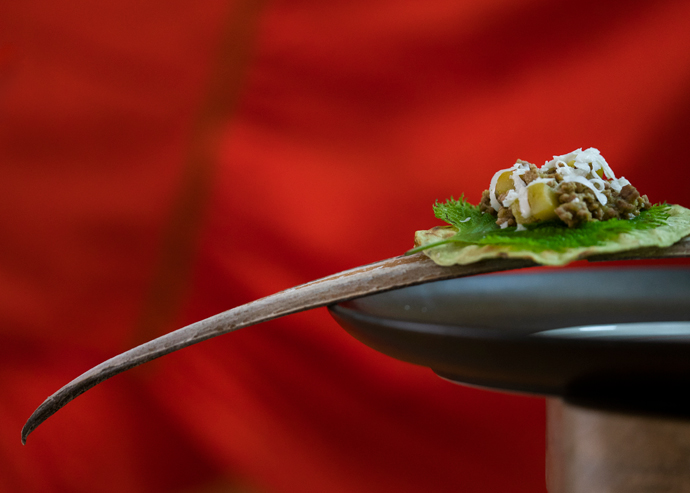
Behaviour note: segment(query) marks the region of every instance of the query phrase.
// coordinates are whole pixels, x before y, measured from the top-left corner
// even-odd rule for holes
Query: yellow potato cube
[[[512,203],[511,207],[510,207],[512,212],[515,219],[518,224],[527,224],[534,221],[531,217],[526,219],[523,217],[520,211],[519,201],[517,199],[516,201]]]
[[[515,188],[514,183],[511,176],[513,171],[506,171],[499,176],[496,183],[495,192],[497,197]]]
[[[532,184],[527,188],[528,200],[532,213],[530,218],[534,221],[543,221],[557,219],[557,215],[554,210],[560,205],[555,191],[545,183],[541,182]]]
[[[545,183],[541,182],[532,184],[527,188],[527,197],[531,211],[531,215],[525,219],[520,210],[519,200],[516,200],[511,206],[511,210],[518,224],[528,224],[536,222],[557,219],[557,215],[554,210],[560,205],[558,201],[556,193]]]

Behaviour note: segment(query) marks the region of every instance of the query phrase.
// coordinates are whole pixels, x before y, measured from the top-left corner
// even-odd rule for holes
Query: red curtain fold
[[[9,492],[210,491],[300,492],[523,492],[544,491],[544,408],[542,399],[489,392],[452,385],[417,367],[378,354],[349,337],[321,310],[297,315],[209,341],[113,379],[82,396],[39,428],[23,448],[18,437],[22,424],[42,400],[79,373],[134,344],[231,307],[328,274],[402,253],[411,246],[413,231],[436,225],[430,205],[453,195],[477,201],[494,170],[522,158],[538,164],[579,147],[597,146],[619,176],[625,176],[652,200],[689,205],[685,142],[690,126],[690,4],[681,1],[577,2],[532,0],[452,2],[313,2],[78,2],[67,5],[31,0],[3,5],[0,32],[0,490]]]

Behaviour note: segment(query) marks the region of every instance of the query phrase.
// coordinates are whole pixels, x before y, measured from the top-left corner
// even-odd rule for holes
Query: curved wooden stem
[[[246,327],[294,313],[345,301],[363,296],[427,282],[474,275],[537,266],[532,260],[516,259],[491,259],[472,264],[440,267],[421,253],[413,255],[397,257],[342,272],[283,291],[229,310],[157,338],[118,355],[89,370],[66,385],[45,400],[30,417],[21,432],[22,443],[26,443],[27,436],[40,424],[72,400],[91,388],[109,378],[134,367],[199,342]],[[652,248],[593,257],[588,260],[620,260],[624,259],[690,257],[690,236],[668,248]]]
[[[246,327],[290,314],[344,301],[369,294],[430,281],[470,275],[486,272],[532,266],[534,262],[523,260],[500,260],[480,263],[467,266],[439,267],[421,253],[407,257],[397,257],[346,271],[283,291],[226,311],[157,338],[118,355],[100,364],[73,380],[44,401],[31,416],[22,430],[22,443],[26,443],[27,436],[40,424],[72,400],[89,389],[111,377],[139,365],[202,341]]]

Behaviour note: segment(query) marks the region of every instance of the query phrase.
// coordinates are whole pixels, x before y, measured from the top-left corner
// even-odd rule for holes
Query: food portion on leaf
[[[467,264],[488,258],[505,257],[528,258],[545,265],[562,265],[594,254],[611,253],[645,247],[668,247],[690,233],[690,210],[680,206],[663,204],[652,205],[624,178],[617,178],[597,149],[590,148],[555,157],[540,168],[519,159],[513,167],[497,171],[478,206],[470,204],[463,198],[435,204],[434,209],[436,217],[448,222],[449,226],[437,227],[427,231],[416,231],[415,248],[408,253],[422,251],[439,265]]]
[[[548,220],[559,220],[572,228],[588,222],[615,219],[630,219],[639,215],[641,211],[652,207],[646,195],[642,197],[626,178],[617,178],[597,149],[591,148],[584,151],[580,149],[561,156],[556,156],[539,168],[528,162],[519,160],[510,168],[500,170],[494,175],[488,190],[484,191],[480,205],[481,210],[497,217],[496,223],[502,227],[517,226],[519,230],[523,225]]]

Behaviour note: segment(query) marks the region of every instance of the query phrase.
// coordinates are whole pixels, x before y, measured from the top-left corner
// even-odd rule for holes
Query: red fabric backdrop
[[[249,0],[75,2],[7,1],[0,10],[0,486],[2,492],[153,492],[158,491],[345,492],[544,492],[544,401],[454,386],[417,367],[381,355],[351,339],[321,310],[300,314],[203,343],[112,379],[76,400],[37,430],[25,448],[20,445],[19,428],[42,400],[79,373],[134,344],[244,302],[337,271],[399,254],[409,248],[413,231],[435,225],[430,204],[461,192],[476,202],[494,170],[522,158],[538,163],[579,147],[598,147],[618,174],[626,176],[653,200],[688,204],[687,138],[690,128],[690,3],[681,1],[402,0],[253,2]]]

